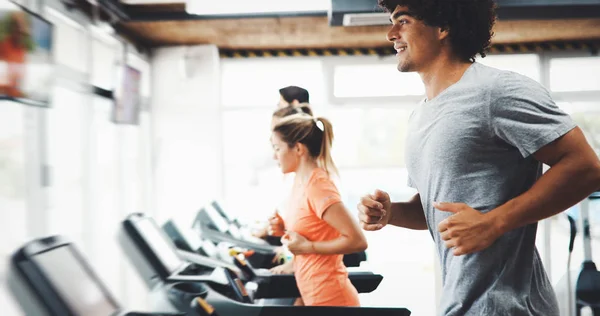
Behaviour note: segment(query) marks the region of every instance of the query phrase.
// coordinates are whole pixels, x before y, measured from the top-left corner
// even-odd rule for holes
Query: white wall
[[[161,223],[172,217],[186,225],[190,225],[195,214],[201,206],[211,200],[222,196],[221,119],[219,110],[220,84],[219,54],[216,46],[204,46],[161,48],[154,51],[152,58],[152,70],[153,76],[152,85],[153,99],[151,104],[153,124],[155,199],[157,221]]]

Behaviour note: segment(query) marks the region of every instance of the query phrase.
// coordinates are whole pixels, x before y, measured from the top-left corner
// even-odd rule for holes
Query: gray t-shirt
[[[442,268],[443,286],[441,302],[441,315],[449,316],[480,315],[528,315],[559,316],[556,298],[535,246],[537,224],[528,225],[506,233],[487,249],[470,255],[455,256],[446,248],[437,228],[438,224],[452,214],[434,209],[432,202],[463,202],[484,214],[527,191],[542,174],[542,165],[531,154],[565,134],[577,125],[555,105],[546,89],[535,81],[513,72],[499,70],[474,62],[459,81],[428,102],[422,102],[413,112],[409,121],[406,158],[410,186],[418,190],[430,232],[436,244]]]

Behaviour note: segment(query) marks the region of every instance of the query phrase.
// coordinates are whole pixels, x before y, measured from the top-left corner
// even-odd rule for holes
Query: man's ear
[[[300,102],[296,99],[295,99],[290,103],[292,106],[296,106],[300,104]]]
[[[438,28],[438,38],[439,40],[443,40],[447,38],[449,35],[449,29],[446,25],[445,27],[442,27]]]

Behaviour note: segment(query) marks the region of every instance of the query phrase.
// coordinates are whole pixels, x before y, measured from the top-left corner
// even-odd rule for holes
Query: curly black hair
[[[484,58],[490,46],[493,33],[492,29],[496,20],[496,5],[494,0],[378,0],[378,5],[388,12],[393,12],[397,6],[404,6],[416,18],[431,26],[441,27],[449,31],[450,42],[454,52],[463,60],[473,62],[477,54]]]

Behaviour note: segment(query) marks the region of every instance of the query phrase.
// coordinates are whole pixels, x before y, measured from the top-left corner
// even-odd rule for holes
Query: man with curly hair
[[[362,198],[358,206],[360,222],[364,230],[379,230],[388,224],[411,229],[429,229],[436,245],[442,269],[443,288],[439,314],[447,316],[482,315],[520,315],[559,316],[557,300],[535,246],[537,222],[561,212],[585,198],[600,186],[600,162],[580,130],[570,118],[556,106],[545,88],[533,80],[513,72],[499,70],[474,62],[477,54],[483,56],[490,45],[495,16],[495,3],[491,0],[379,0],[379,4],[390,13],[392,25],[387,37],[397,51],[398,70],[402,72],[417,72],[425,85],[426,97],[412,114],[408,123],[406,162],[409,177],[408,183],[419,192],[408,202],[392,203],[387,193],[378,190]],[[542,176],[542,164],[551,166]]]

